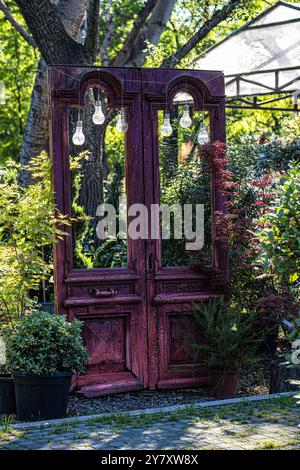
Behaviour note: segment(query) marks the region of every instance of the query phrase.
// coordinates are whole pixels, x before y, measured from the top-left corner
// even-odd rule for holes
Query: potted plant
[[[0,176],[0,335],[3,352],[5,348],[5,344],[14,327],[14,323],[30,313],[36,306],[34,295],[38,292],[42,280],[51,276],[51,265],[45,257],[44,249],[51,247],[55,239],[64,236],[63,227],[70,220],[55,210],[54,195],[51,183],[51,161],[45,153],[32,159],[30,167],[26,168],[33,184],[23,186],[19,182],[19,165],[8,162]],[[0,369],[0,414],[11,414],[15,412],[15,405],[13,380],[6,367],[3,363]]]
[[[13,379],[11,375],[8,371],[6,366],[5,343],[0,336],[0,416],[4,415],[8,416],[16,414],[16,407],[14,386]]]
[[[17,417],[21,420],[34,420],[62,418],[66,416],[68,397],[72,375],[84,371],[84,363],[88,358],[81,336],[81,323],[77,320],[68,323],[62,315],[54,315],[39,311],[34,311],[15,324],[14,331],[6,340],[6,346],[7,364],[12,373],[15,386],[17,410]]]
[[[238,384],[240,370],[243,365],[253,361],[261,340],[253,326],[255,315],[247,313],[241,313],[240,309],[231,307],[222,299],[214,299],[196,308],[195,315],[196,328],[201,332],[202,341],[194,342],[193,346],[201,355],[209,370],[213,396],[226,398],[235,396]]]

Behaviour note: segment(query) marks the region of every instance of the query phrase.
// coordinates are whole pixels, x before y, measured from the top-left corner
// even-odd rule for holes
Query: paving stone
[[[96,450],[120,450],[139,449],[152,450],[201,449],[246,450],[266,446],[285,449],[300,449],[300,430],[299,426],[300,408],[293,408],[293,418],[286,417],[290,410],[284,409],[282,415],[278,412],[272,414],[272,420],[267,414],[259,419],[247,412],[246,424],[236,420],[236,416],[234,414],[218,419],[218,411],[210,417],[164,421],[138,427],[127,424],[122,425],[80,422],[72,426],[33,428],[24,430],[24,434],[20,436],[11,435],[8,430],[0,441],[0,449],[16,449],[53,450],[57,449]],[[254,408],[254,413],[263,412]],[[239,409],[239,417],[243,416]],[[287,419],[292,422],[287,425]]]

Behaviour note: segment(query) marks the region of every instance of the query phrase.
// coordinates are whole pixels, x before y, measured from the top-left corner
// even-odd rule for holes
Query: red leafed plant
[[[241,182],[235,180],[235,176],[228,168],[228,160],[226,156],[226,144],[219,142],[203,147],[202,155],[207,162],[207,171],[214,175],[214,183],[224,198],[225,212],[216,212],[214,221],[215,239],[227,244],[229,253],[229,294],[241,305],[250,310],[255,309],[259,314],[261,324],[277,325],[284,314],[286,316],[294,315],[299,308],[299,302],[295,301],[288,288],[283,285],[279,286],[274,284],[272,276],[264,274],[262,266],[257,261],[262,248],[256,235],[258,229],[263,229],[263,222],[260,221],[269,208],[271,201],[275,198],[274,184],[281,176],[280,172],[264,173],[257,178],[248,181],[255,192],[255,200],[248,201],[242,194]]]

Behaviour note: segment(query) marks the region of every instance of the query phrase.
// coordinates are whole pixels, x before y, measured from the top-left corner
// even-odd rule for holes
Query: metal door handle
[[[100,290],[95,288],[90,290],[90,294],[96,297],[110,297],[114,296],[118,294],[117,291],[111,288],[110,288],[107,290]]]

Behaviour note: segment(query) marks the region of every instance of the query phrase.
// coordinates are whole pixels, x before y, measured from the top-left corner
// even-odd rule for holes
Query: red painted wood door
[[[182,332],[190,322],[192,331],[194,303],[204,301],[213,295],[221,295],[221,290],[216,287],[211,276],[195,270],[188,263],[176,266],[164,261],[164,242],[160,239],[127,239],[127,257],[125,266],[114,268],[93,267],[84,269],[76,264],[76,243],[72,229],[67,227],[68,236],[55,245],[55,284],[57,313],[66,313],[69,319],[78,318],[83,322],[83,334],[90,357],[85,374],[76,378],[76,387],[87,397],[138,389],[187,387],[207,381],[207,372],[200,360],[187,345]],[[57,67],[53,66],[50,70],[52,94],[52,141],[51,150],[54,166],[54,184],[58,208],[65,214],[73,214],[72,191],[72,172],[70,168],[70,108],[85,107],[85,96],[89,89],[97,87],[106,94],[109,108],[125,108],[129,126],[125,139],[125,161],[127,207],[142,202],[148,211],[150,229],[152,205],[161,202],[161,195],[164,191],[161,175],[159,124],[160,113],[170,105],[178,91],[187,90],[193,98],[195,110],[204,110],[210,113],[211,140],[224,140],[224,85],[223,76],[217,73],[179,70]],[[225,249],[214,239],[212,223],[212,264],[225,272],[227,263]],[[211,210],[212,221],[215,210],[224,210],[224,202],[211,177]],[[91,192],[95,189],[91,181]]]
[[[210,225],[204,236],[208,238],[209,250],[208,270],[202,269],[201,262],[197,261],[198,253],[188,259],[179,259],[182,251],[172,260],[172,250],[176,251],[176,242],[170,245],[168,240],[150,240],[146,246],[146,256],[148,260],[147,283],[147,292],[149,355],[149,387],[162,389],[186,387],[207,383],[208,379],[207,370],[195,350],[190,346],[193,340],[202,341],[201,333],[193,328],[193,316],[197,304],[207,301],[211,297],[222,295],[223,287],[216,282],[214,269],[221,271],[226,278],[227,272],[227,258],[226,247],[217,241],[215,234],[214,215],[216,211],[225,211],[225,202],[215,183],[215,175],[211,172],[209,176],[209,197],[204,208],[206,217],[210,220]],[[182,202],[176,192],[180,193],[181,181],[184,186],[188,177],[187,167],[194,171],[193,167],[189,168],[188,157],[180,169],[176,156],[172,163],[178,165],[174,175],[170,178],[171,184],[165,182],[162,158],[165,152],[164,141],[159,134],[164,110],[176,112],[176,118],[172,135],[176,134],[176,122],[178,122],[178,110],[175,103],[179,93],[188,93],[193,102],[194,119],[198,113],[207,115],[211,142],[219,141],[225,142],[224,80],[222,74],[209,72],[175,70],[148,70],[143,72],[144,85],[143,90],[143,117],[145,173],[145,190],[147,206],[164,203],[164,193],[168,193],[173,201]],[[198,179],[205,178],[200,165]],[[178,155],[186,149],[177,147]],[[166,144],[171,146],[175,143],[169,140]],[[191,202],[193,198],[184,202]]]
[[[97,262],[97,256],[92,257],[84,251],[85,243],[84,234],[91,226],[89,242],[91,247],[96,230],[98,205],[93,203],[99,189],[98,180],[102,177],[103,181],[109,176],[88,170],[93,177],[85,183],[83,166],[80,183],[87,186],[84,212],[92,218],[91,225],[73,224],[73,228],[67,227],[68,235],[55,245],[55,276],[56,310],[60,313],[66,313],[69,319],[77,318],[83,322],[83,335],[90,358],[86,366],[86,373],[76,378],[75,386],[86,396],[94,396],[148,387],[147,313],[145,299],[145,244],[143,240],[127,240],[126,261],[117,267],[102,268],[103,257]],[[129,128],[124,139],[124,158],[122,166],[126,182],[124,194],[127,198],[128,206],[144,201],[143,155],[141,124],[142,120],[141,107],[141,70],[108,69],[67,67],[58,67],[50,68],[52,95],[52,149],[54,181],[57,206],[63,214],[70,214],[75,217],[83,205],[73,192],[79,177],[71,171],[70,158],[73,129],[71,129],[70,113],[80,107],[82,114],[86,106],[86,98],[90,90],[104,92],[110,111],[125,107]],[[88,118],[91,126],[92,115],[82,118],[85,134]],[[81,262],[84,257],[89,259],[90,266],[83,266]],[[115,247],[106,249],[107,257],[112,254]],[[97,140],[97,129],[95,125],[92,129]],[[90,150],[87,144],[79,150]],[[88,160],[82,164],[94,164]],[[114,166],[111,177],[115,177]],[[114,127],[110,132],[116,132]]]

